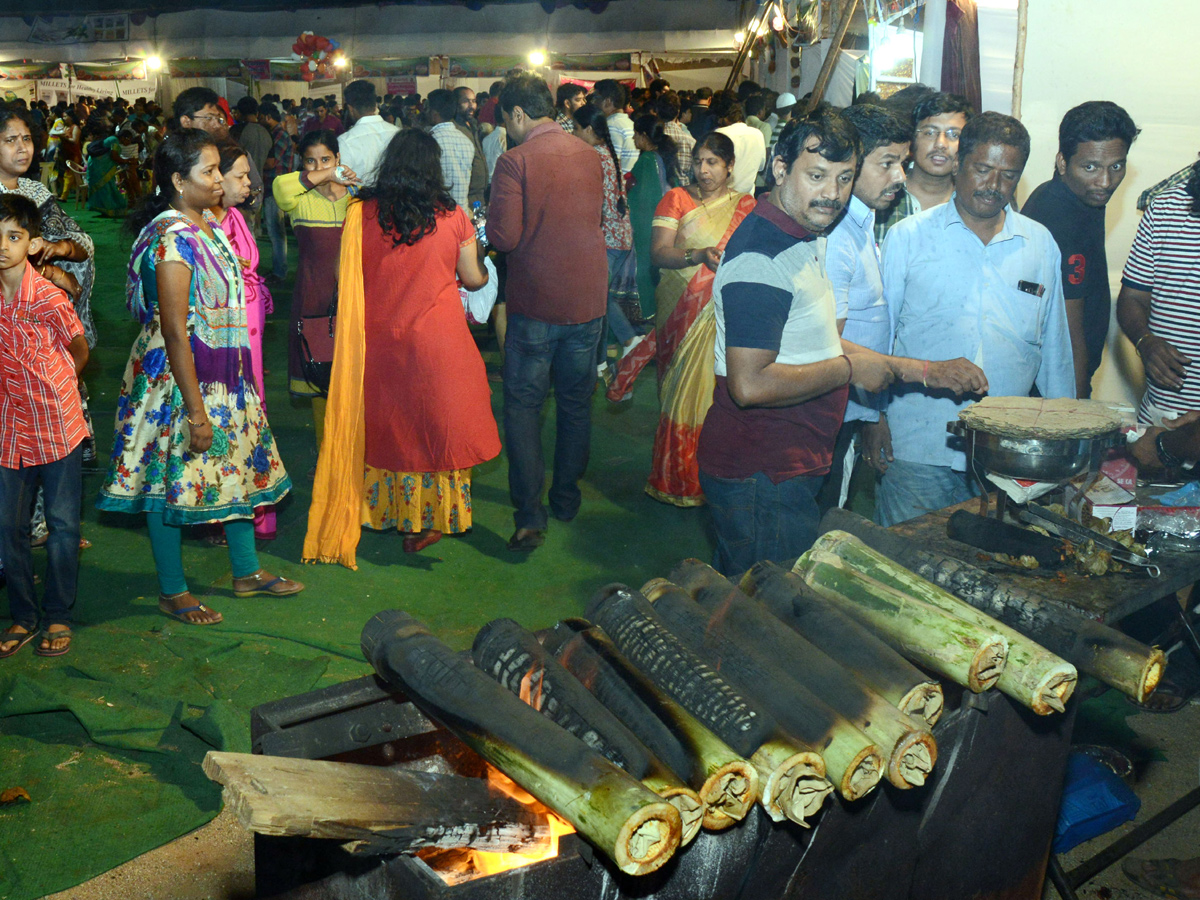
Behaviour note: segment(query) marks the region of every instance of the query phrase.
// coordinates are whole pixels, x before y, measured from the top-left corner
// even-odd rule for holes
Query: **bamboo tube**
[[[621,654],[602,629],[578,618],[558,623],[554,635],[562,640],[555,646],[546,645],[572,674],[608,708],[627,724],[636,736],[681,778],[697,791],[704,805],[704,828],[715,831],[730,827],[746,816],[759,794],[757,769],[662,691]]]
[[[839,757],[839,744],[847,734],[857,739],[851,750],[866,740],[873,748],[888,780],[902,790],[922,785],[936,761],[936,742],[923,724],[906,715],[856,681],[853,674],[796,633],[781,627],[779,621],[739,592],[728,580],[702,562],[688,559],[671,574],[687,587],[658,579],[642,589],[669,627],[688,645],[718,669],[747,686],[769,684],[769,689],[757,693],[787,729],[792,711],[814,697],[834,712],[840,721],[820,748],[830,775],[848,768],[845,777],[854,778],[856,758]]]
[[[542,647],[535,636],[511,619],[496,619],[479,630],[472,648],[472,656],[476,665],[521,699],[631,775],[679,810],[682,824],[681,847],[689,844],[699,832],[704,818],[704,807],[699,794],[688,786],[640,742],[636,735]]]
[[[1049,649],[1088,674],[1143,703],[1159,684],[1167,661],[1161,649],[1150,647],[1106,625],[1087,618],[1022,587],[1012,585],[997,576],[957,559],[922,549],[911,540],[874,524],[866,519],[846,510],[831,509],[822,520],[822,531],[841,530],[855,535],[869,546]]]
[[[652,873],[668,861],[679,846],[681,827],[679,812],[622,770],[522,702],[428,632],[424,625],[398,609],[380,612],[365,624],[361,637],[362,651],[382,679],[405,693],[410,700],[545,805],[569,822],[628,875]]]
[[[796,563],[793,571],[818,593],[867,626],[912,661],[975,692],[981,692],[995,685],[1003,670],[1008,651],[1007,641],[994,631],[983,631],[924,602],[864,576],[832,553],[817,549],[808,551]]]
[[[768,561],[757,563],[743,578],[739,586],[743,592],[757,600],[775,616],[853,672],[863,683],[903,712],[923,720],[930,726],[936,724],[944,708],[944,696],[940,682],[929,678],[889,645],[815,592],[796,575]]]
[[[1009,647],[1008,660],[996,686],[1004,693],[1041,715],[1064,711],[1078,678],[1075,667],[1039,644],[978,610],[939,587],[896,563],[848,533],[833,531],[821,536],[814,546],[830,551],[871,578],[917,597],[980,628],[993,628],[1007,640]]]
[[[761,805],[775,822],[787,818],[805,827],[833,788],[825,778],[825,765],[820,755],[809,746],[782,731],[774,718],[759,704],[738,691],[688,649],[666,628],[645,598],[623,585],[610,585],[600,590],[589,603],[587,617],[601,626],[621,652],[656,685],[758,768]]]

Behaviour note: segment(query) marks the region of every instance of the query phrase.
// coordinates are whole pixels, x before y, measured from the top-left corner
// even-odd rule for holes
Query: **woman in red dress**
[[[457,284],[477,291],[488,279],[472,224],[444,187],[437,141],[422,131],[408,128],[392,139],[378,171],[377,183],[348,208],[342,239],[337,332],[326,422],[326,437],[320,453],[304,551],[305,560],[341,563],[352,567],[361,526],[405,533],[404,550],[413,553],[439,540],[443,533],[463,533],[471,527],[470,468],[500,454],[500,444],[484,364],[468,328]]]

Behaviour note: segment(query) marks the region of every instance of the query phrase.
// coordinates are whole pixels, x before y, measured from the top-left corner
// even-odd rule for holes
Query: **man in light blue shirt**
[[[863,145],[863,158],[846,211],[827,238],[826,273],[832,285],[839,331],[844,340],[885,355],[891,351],[892,334],[874,231],[876,213],[888,209],[905,186],[904,162],[909,154],[911,128],[887,108],[863,103],[844,110],[842,115],[855,126]],[[852,387],[829,474],[818,500],[821,511],[845,503],[856,459],[859,428],[865,423],[878,422],[885,397]],[[893,358],[893,365],[899,382],[916,382],[960,392],[978,389],[987,383],[982,371],[965,359],[924,363],[923,359]]]
[[[1034,387],[1046,398],[1075,397],[1073,361],[1060,276],[1060,252],[1047,228],[1013,211],[1010,204],[1029,154],[1029,132],[1015,119],[996,112],[973,117],[962,131],[954,174],[955,192],[950,202],[907,218],[890,229],[881,250],[884,293],[893,330],[895,355],[920,358],[965,356],[985,371],[992,396],[1028,396]],[[872,456],[883,475],[877,491],[877,519],[885,527],[967,499],[975,492],[966,479],[966,456],[945,428],[968,403],[913,383],[892,390],[885,417],[864,432],[864,456]]]
[[[376,90],[373,83],[364,79],[352,82],[342,91],[350,128],[338,139],[341,162],[355,173],[364,186],[373,186],[377,179],[377,171],[387,146],[400,129],[396,126],[387,122],[378,114]]]

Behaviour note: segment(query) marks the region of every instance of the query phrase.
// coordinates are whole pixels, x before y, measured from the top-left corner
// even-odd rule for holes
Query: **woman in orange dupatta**
[[[423,131],[408,128],[390,141],[375,183],[349,205],[342,233],[338,317],[324,440],[320,451],[302,559],[306,562],[338,563],[356,569],[356,547],[363,527],[403,532],[405,552],[416,552],[439,540],[444,533],[460,534],[472,528],[471,467],[499,455],[500,444],[483,363],[469,331],[455,278],[472,291],[488,282],[472,224],[443,185],[438,143]]]
[[[652,262],[661,270],[656,295],[656,329],[619,363],[617,375],[606,396],[617,402],[631,395],[634,381],[652,358],[656,359],[660,378],[661,414],[653,448],[652,469],[645,491],[655,499],[686,508],[703,504],[695,455],[700,429],[711,402],[714,385],[713,360],[715,325],[710,305],[714,275],[726,242],[755,204],[753,196],[732,191],[727,184],[734,162],[734,147],[729,137],[714,131],[693,149],[694,184],[669,191],[659,203],[653,223]]]

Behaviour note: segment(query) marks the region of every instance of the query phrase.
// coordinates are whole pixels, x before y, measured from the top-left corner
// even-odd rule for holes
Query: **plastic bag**
[[[495,266],[490,257],[485,257],[484,265],[489,277],[487,283],[477,291],[468,291],[460,285],[459,290],[465,312],[469,323],[482,325],[488,321],[498,296],[498,275]]]

